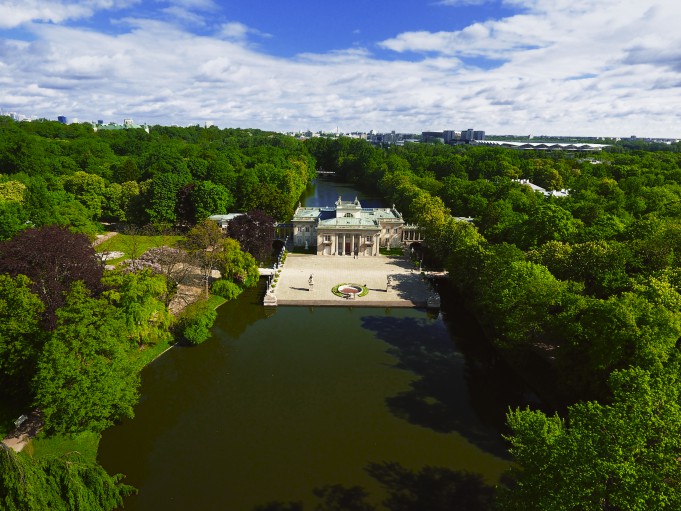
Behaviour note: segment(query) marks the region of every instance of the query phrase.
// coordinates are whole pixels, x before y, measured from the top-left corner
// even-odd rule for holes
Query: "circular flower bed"
[[[361,297],[366,295],[369,291],[367,287],[365,286],[352,283],[343,283],[345,284],[340,284],[332,288],[332,293],[337,296],[342,297],[349,295],[353,295],[356,297]]]

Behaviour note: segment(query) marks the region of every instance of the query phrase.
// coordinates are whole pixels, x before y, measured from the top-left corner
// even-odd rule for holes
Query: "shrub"
[[[206,301],[201,301],[190,305],[186,308],[179,321],[178,329],[184,340],[194,345],[200,344],[210,336],[210,329],[217,316],[217,312],[209,306]]]
[[[211,289],[212,293],[216,295],[220,296],[228,300],[234,299],[240,295],[243,290],[239,285],[228,280],[224,279],[220,279],[213,282]]]

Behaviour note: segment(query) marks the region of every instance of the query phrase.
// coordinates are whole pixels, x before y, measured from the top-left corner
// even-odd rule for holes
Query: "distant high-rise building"
[[[445,143],[449,143],[456,139],[456,132],[453,130],[446,130],[444,131],[443,132],[443,136]]]
[[[438,140],[444,141],[443,136],[443,132],[422,132],[421,138],[424,143],[431,142]]]
[[[57,120],[59,121],[57,122],[64,124],[68,124],[68,118],[65,116],[58,116]]]
[[[474,140],[474,131],[471,127],[470,129],[464,130],[461,131],[461,137],[460,137],[462,141],[469,141]]]
[[[485,138],[485,131],[473,131],[473,140],[478,140],[483,141]]]

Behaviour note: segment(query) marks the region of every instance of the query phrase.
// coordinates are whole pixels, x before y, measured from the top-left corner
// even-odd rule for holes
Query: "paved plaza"
[[[289,252],[275,288],[275,294],[278,305],[368,306],[381,307],[425,307],[431,291],[429,285],[417,271],[412,271],[412,264],[404,258],[382,256],[368,257],[303,255]],[[354,284],[365,285],[369,290],[367,295],[353,299],[338,297],[332,293],[332,288],[339,284]],[[391,276],[391,289],[386,291],[387,276]],[[311,274],[315,284],[311,291],[308,283]]]

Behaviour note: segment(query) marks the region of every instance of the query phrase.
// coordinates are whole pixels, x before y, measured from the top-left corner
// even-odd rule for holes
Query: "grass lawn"
[[[107,261],[107,264],[116,264],[121,261],[134,256],[138,257],[151,248],[162,246],[173,246],[185,237],[174,235],[157,235],[153,236],[135,235],[118,234],[94,248],[98,252],[121,252],[125,254],[123,257]]]
[[[154,360],[175,343],[175,339],[172,339],[168,342],[161,342],[145,347],[137,353],[137,357],[134,362],[137,371],[141,371],[145,366]]]
[[[224,298],[220,296],[216,295],[211,295],[208,300],[208,304],[211,308],[216,309],[223,304],[227,302],[228,301]]]
[[[390,256],[400,256],[400,257],[404,255],[403,249],[401,248],[380,248],[379,251],[381,255]]]
[[[74,435],[55,435],[50,437],[46,437],[39,435],[30,442],[24,449],[25,452],[35,458],[39,458],[49,456],[60,456],[66,453],[77,451],[88,461],[94,463],[96,462],[98,445],[101,438],[101,434],[89,431],[85,431]]]

